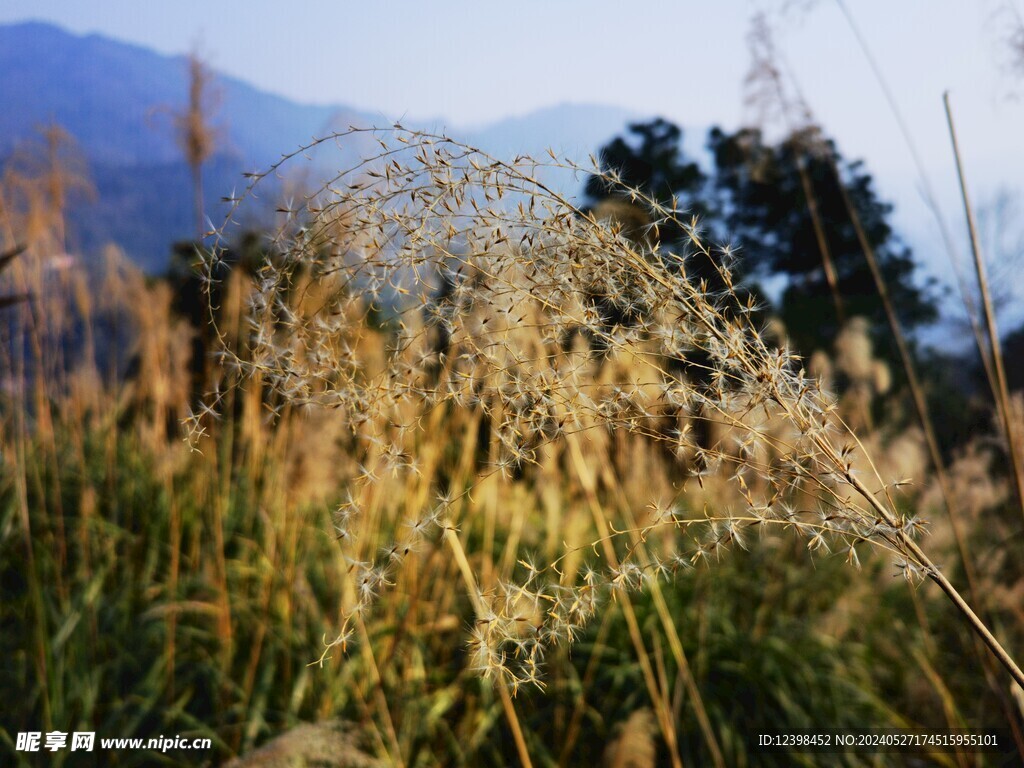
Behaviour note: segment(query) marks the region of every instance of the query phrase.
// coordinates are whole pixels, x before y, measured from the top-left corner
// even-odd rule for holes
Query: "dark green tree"
[[[849,208],[854,210],[886,284],[901,324],[908,332],[938,317],[933,285],[917,280],[911,251],[897,236],[890,223],[892,206],[880,200],[861,161],[844,161],[833,142],[814,129],[800,130],[778,144],[767,144],[759,129],[743,129],[729,135],[716,127],[710,131],[708,143],[714,159],[714,181],[724,224],[733,245],[738,246],[746,269],[762,279],[781,275],[786,281],[778,310],[797,348],[807,353],[817,348],[829,348],[845,317],[864,316],[871,320],[883,353],[890,354],[884,309]],[[829,261],[833,270],[835,285],[829,285]]]

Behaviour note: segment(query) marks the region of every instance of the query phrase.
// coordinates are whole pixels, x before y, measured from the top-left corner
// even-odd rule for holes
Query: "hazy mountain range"
[[[172,241],[188,238],[194,229],[189,175],[172,128],[172,114],[185,106],[189,87],[185,58],[172,57],[98,35],[76,36],[50,24],[30,22],[0,27],[0,164],[45,124],[58,123],[74,137],[86,159],[97,194],[95,202],[77,205],[72,217],[72,249],[90,252],[113,240],[140,265],[153,273],[165,268]],[[243,186],[242,172],[263,169],[281,155],[333,129],[386,124],[385,116],[342,105],[303,105],[266,92],[235,78],[216,75],[213,86],[218,100],[213,121],[218,129],[218,150],[204,169],[206,199],[213,202]],[[566,104],[471,129],[435,122],[410,126],[443,131],[495,154],[542,153],[548,147],[585,158],[637,117],[622,109],[607,106]],[[349,159],[340,154],[323,161],[340,168]],[[216,222],[216,203],[206,206]]]

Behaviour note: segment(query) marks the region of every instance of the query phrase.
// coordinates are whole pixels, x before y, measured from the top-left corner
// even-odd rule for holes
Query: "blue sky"
[[[896,222],[931,271],[948,278],[949,264],[920,191],[921,180],[892,111],[836,0],[648,2],[634,8],[615,1],[520,0],[502,3],[460,0],[421,2],[342,2],[338,0],[286,4],[271,0],[152,3],[122,0],[3,0],[0,23],[34,19],[53,21],[77,33],[97,32],[169,53],[185,52],[197,45],[214,67],[263,88],[305,102],[346,104],[380,113],[383,118],[441,118],[450,125],[475,125],[564,102],[611,104],[649,115],[661,114],[686,126],[737,126],[751,115],[742,102],[749,60],[745,40],[753,13],[768,10],[785,64],[818,119],[848,157],[864,157],[884,196],[897,203]],[[845,0],[886,79],[949,221],[959,230],[961,219],[941,93],[951,91],[967,168],[977,203],[983,208],[1003,190],[1015,195],[1024,188],[1024,71],[1011,72],[1008,39],[1016,14],[1024,15],[1023,0]],[[1003,237],[1012,245],[1024,231],[1023,217],[1008,217]]]

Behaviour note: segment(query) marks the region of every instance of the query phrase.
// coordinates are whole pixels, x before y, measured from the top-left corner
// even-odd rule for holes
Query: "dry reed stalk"
[[[216,97],[211,90],[212,74],[197,52],[193,51],[187,58],[189,90],[188,107],[174,116],[177,138],[192,176],[194,210],[197,241],[201,241],[205,235],[206,223],[202,179],[202,167],[212,154],[215,146],[217,131],[210,125],[210,117]]]
[[[655,707],[659,727],[669,750],[669,755],[675,768],[682,768],[677,736],[667,699],[667,688],[660,688],[656,679],[631,600],[628,595],[622,594],[619,600],[651,700]],[[591,468],[584,459],[576,436],[570,436],[569,444],[576,471],[586,494],[587,500],[593,515],[596,529],[606,558],[613,569],[622,567],[614,548],[607,517],[597,496],[596,479]]]
[[[969,235],[974,267],[981,296],[983,314],[988,343],[987,349],[979,348],[981,356],[990,360],[994,377],[989,379],[1007,446],[1011,473],[1014,478],[1019,509],[1024,515],[1024,457],[1020,453],[1021,440],[1017,435],[1016,426],[1011,416],[1010,399],[999,334],[991,298],[973,210],[969,196],[948,93],[943,98]]]
[[[717,768],[722,768],[725,764],[723,756],[709,718],[699,689],[693,675],[679,635],[666,603],[659,583],[655,581],[650,583],[650,589],[658,615],[668,639],[671,652],[677,665],[678,672],[693,705],[699,728],[711,754],[712,762]],[[643,557],[643,549],[640,545],[637,552]],[[667,692],[667,684],[661,689]],[[634,540],[634,544],[640,543]]]
[[[653,579],[648,585],[659,619],[664,630],[681,679],[692,702],[700,731],[711,755],[712,764],[720,768],[725,764],[721,749],[712,727],[699,689],[693,675],[674,621],[667,605],[659,582]],[[621,485],[614,476],[607,455],[598,455],[593,463],[600,467],[605,483],[618,497],[633,549],[642,560],[652,560],[645,548],[646,541],[641,538],[642,527],[638,523],[629,501]],[[660,686],[660,691],[667,694],[667,683]],[[597,519],[604,520],[604,515]],[[601,534],[606,534],[606,528]]]
[[[748,45],[753,59],[750,72],[745,80],[753,95],[747,99],[764,110],[774,101],[792,136],[796,134],[796,125],[791,116],[795,106],[799,109],[805,109],[802,104],[794,105],[787,97],[781,72],[777,62],[779,55],[775,47],[768,22],[763,13],[759,13],[753,18],[751,31],[748,37]],[[795,145],[794,152],[796,165],[826,279],[834,305],[839,326],[845,325],[846,314],[834,261],[817,204],[817,199],[807,168],[807,163],[804,148]]]
[[[611,624],[612,611],[607,611],[601,619],[595,638],[593,652],[589,659],[581,680],[580,690],[574,701],[573,708],[559,754],[557,763],[560,768],[565,768],[579,737],[581,729],[586,703],[586,691],[589,690],[597,674]]]

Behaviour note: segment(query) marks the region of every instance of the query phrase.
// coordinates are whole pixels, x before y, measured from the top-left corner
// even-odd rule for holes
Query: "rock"
[[[383,764],[361,748],[362,736],[353,724],[337,720],[300,725],[275,738],[253,752],[237,757],[225,764],[222,768],[382,768]]]

